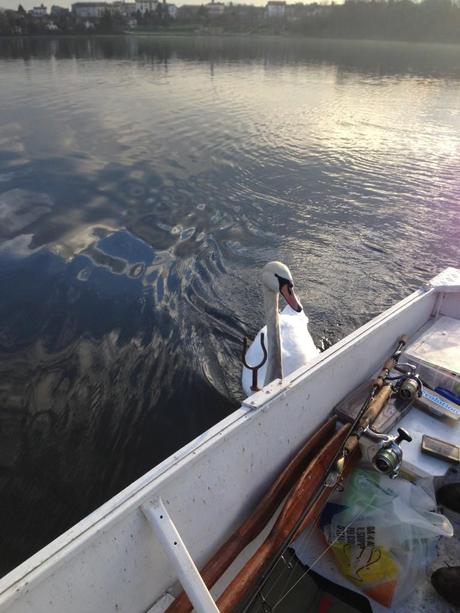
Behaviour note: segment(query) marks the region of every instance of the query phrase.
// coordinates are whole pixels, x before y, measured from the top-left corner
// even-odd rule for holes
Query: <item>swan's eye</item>
[[[285,285],[287,287],[289,294],[292,294],[293,282],[288,279],[287,279],[275,274],[275,275],[278,279],[279,283],[279,289],[281,291]]]

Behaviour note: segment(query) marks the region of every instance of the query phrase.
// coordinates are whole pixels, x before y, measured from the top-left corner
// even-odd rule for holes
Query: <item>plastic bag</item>
[[[341,573],[364,593],[386,607],[398,605],[412,592],[415,584],[424,577],[426,566],[433,556],[436,541],[439,536],[452,537],[454,529],[446,517],[432,510],[437,507],[433,498],[419,485],[415,485],[401,478],[393,480],[375,471],[356,469],[347,479],[343,492],[334,494],[321,515],[321,528],[332,550]]]

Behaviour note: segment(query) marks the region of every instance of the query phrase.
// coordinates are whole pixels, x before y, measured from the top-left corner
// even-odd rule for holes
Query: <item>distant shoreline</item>
[[[119,34],[126,36],[148,36],[161,38],[168,37],[176,37],[183,38],[187,37],[204,38],[213,38],[217,39],[222,38],[267,39],[306,41],[321,41],[378,43],[393,43],[422,44],[450,46],[460,47],[460,42],[451,41],[423,40],[398,39],[394,38],[387,39],[383,38],[366,38],[315,36],[311,36],[288,33],[248,33],[228,32],[216,34],[216,33],[187,32],[173,31],[169,33],[165,32],[145,31],[141,32],[137,31],[127,31]]]
[[[392,44],[424,45],[460,48],[460,42],[449,41],[400,39],[336,37],[326,37],[312,36],[284,33],[271,33],[267,32],[261,33],[229,32],[215,33],[211,32],[183,31],[179,30],[163,31],[143,30],[145,31],[128,31],[109,33],[79,33],[73,32],[65,33],[47,32],[31,34],[11,35],[0,35],[0,40],[42,39],[87,38],[91,39],[100,38],[115,38],[144,37],[164,39],[168,38],[225,39],[236,38],[250,40],[291,40],[299,42],[311,41],[324,42],[342,42]]]

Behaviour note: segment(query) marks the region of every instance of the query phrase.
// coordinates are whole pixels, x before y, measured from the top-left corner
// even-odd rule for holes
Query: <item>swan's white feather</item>
[[[282,360],[283,376],[287,376],[302,366],[306,365],[319,354],[319,350],[315,345],[308,329],[308,318],[303,311],[299,313],[295,312],[288,304],[280,314],[280,331],[282,350]],[[263,357],[260,341],[260,335],[263,331],[265,335],[265,343],[267,347],[266,336],[267,327],[265,326],[259,332],[247,352],[247,363],[251,365],[260,363]],[[254,393],[250,388],[252,381],[252,372],[243,366],[242,379],[243,392],[248,396]],[[261,388],[265,381],[266,363],[258,372],[258,384]]]

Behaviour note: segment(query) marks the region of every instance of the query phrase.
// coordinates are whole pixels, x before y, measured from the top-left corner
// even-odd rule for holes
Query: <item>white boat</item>
[[[140,612],[165,610],[177,592],[179,576],[203,612],[217,610],[196,574],[195,564],[199,569],[249,513],[294,452],[322,423],[336,404],[375,372],[392,352],[397,339],[403,334],[413,336],[431,319],[443,315],[460,320],[460,270],[448,268],[418,290],[322,353],[309,365],[280,380],[276,380],[244,401],[239,409],[154,468],[0,580],[0,612],[23,613]],[[248,556],[244,551],[211,592],[215,596]],[[434,475],[447,471],[447,464],[434,459]],[[421,434],[414,425],[412,446],[418,449]],[[455,426],[443,438],[459,439],[459,427]],[[159,526],[159,516],[167,522]]]

